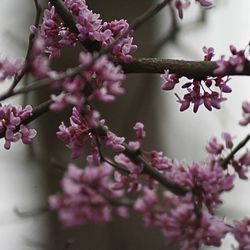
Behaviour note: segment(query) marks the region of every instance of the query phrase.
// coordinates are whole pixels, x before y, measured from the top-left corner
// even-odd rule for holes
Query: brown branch
[[[156,73],[160,74],[164,72],[164,70],[169,69],[170,73],[173,73],[178,75],[196,79],[204,79],[209,76],[215,76],[214,71],[217,66],[216,61],[191,61],[181,60],[169,59],[147,58],[137,58],[139,59],[134,59],[128,64],[123,63],[119,63],[122,67],[125,73],[147,73],[149,74]],[[226,75],[232,76],[237,75],[250,75],[250,63],[247,64],[242,72],[238,72],[234,70],[228,71]]]
[[[190,61],[170,59],[146,58],[140,58],[138,59],[133,59],[132,62],[127,64],[123,63],[116,63],[121,65],[123,69],[126,74],[137,73],[151,74],[153,73],[160,74],[164,73],[164,69],[169,69],[171,74],[172,73],[189,78],[200,79],[204,79],[209,76],[215,76],[213,72],[216,67],[216,61]],[[46,78],[35,81],[27,86],[14,91],[10,93],[8,92],[0,96],[0,101],[1,101],[13,96],[41,89],[50,85],[51,83],[64,80],[65,78],[74,76],[85,70],[87,67],[91,67],[89,65],[79,66],[54,79]],[[232,70],[227,73],[228,76],[241,75],[250,76],[250,66],[249,62],[241,73]]]

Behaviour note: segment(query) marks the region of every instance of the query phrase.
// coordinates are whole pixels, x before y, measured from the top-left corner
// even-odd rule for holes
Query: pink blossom
[[[57,137],[62,140],[69,149],[70,149],[72,158],[75,159],[81,156],[83,152],[84,148],[84,141],[89,138],[90,132],[90,128],[86,120],[84,119],[76,108],[73,108],[72,114],[70,120],[70,126],[66,127],[62,121],[61,125],[59,126],[59,130],[57,133]]]
[[[5,131],[5,143],[4,145],[5,149],[10,149],[11,145],[11,143],[16,142],[21,139],[24,144],[30,144],[37,133],[35,129],[29,129],[27,126],[20,124],[32,115],[32,111],[33,111],[32,107],[29,105],[23,108],[22,106],[18,105],[14,106],[10,105],[3,105],[5,106],[0,105],[0,131],[3,132]]]
[[[139,165],[134,164],[130,159],[123,154],[120,154],[115,156],[115,162],[121,165],[124,169],[128,171],[128,175],[122,175],[118,172],[115,173],[115,181],[116,183],[113,188],[117,190],[125,189],[126,188],[129,193],[133,192],[138,191],[140,190],[142,186],[139,182],[139,179],[142,173],[143,169],[143,167]]]
[[[217,139],[218,138],[215,137],[211,138],[207,146],[206,145],[206,149],[210,154],[214,154],[217,155],[221,154],[221,153],[224,148],[223,144],[219,144],[217,141]]]
[[[201,207],[206,206],[210,213],[214,213],[215,208],[217,208],[222,202],[220,197],[222,193],[230,190],[233,188],[233,184],[234,176],[227,175],[224,171],[220,166],[215,167],[208,164],[200,163],[194,163],[190,166],[187,169],[178,162],[176,160],[172,165],[167,172],[167,176],[175,183],[184,188],[190,192],[186,195],[187,200],[192,200],[197,206]]]
[[[127,63],[131,61],[132,57],[131,54],[135,52],[137,48],[137,46],[133,44],[133,38],[132,36],[133,32],[131,31],[115,45],[112,49],[112,54],[118,59]],[[108,32],[108,36],[105,36],[106,39],[102,39],[101,43],[103,47],[106,47],[128,30],[129,26],[128,22],[127,21],[122,19],[118,21],[116,20],[109,22],[105,22],[102,27],[102,31],[105,32],[109,31]]]
[[[175,85],[179,82],[179,79],[176,74],[169,74],[169,70],[164,70],[164,74],[161,75],[161,77],[164,81],[163,85],[160,87],[164,90],[168,90],[166,91],[174,89]]]
[[[124,151],[125,147],[121,144],[125,141],[125,138],[123,137],[117,137],[114,133],[110,132],[107,132],[107,134],[103,139],[108,147],[110,147],[116,152],[120,152]]]
[[[23,62],[19,61],[19,60],[12,62],[11,61],[7,59],[2,59],[4,60],[0,60],[0,73],[1,71],[0,77],[0,81],[3,81],[8,78],[11,78],[18,74],[23,67]]]
[[[76,106],[79,110],[83,109],[86,99],[87,98],[97,100],[105,103],[109,103],[114,101],[116,97],[122,95],[124,91],[121,85],[123,80],[126,78],[120,66],[116,66],[105,56],[101,56],[103,57],[98,58],[92,66],[84,70],[75,76],[69,77],[58,83],[54,88],[61,88],[65,92],[57,96],[52,94],[51,99],[55,102],[50,105],[50,108],[54,111],[61,111],[69,105]],[[81,52],[79,55],[79,62],[82,67],[89,64],[93,59],[93,54]]]
[[[183,17],[183,9],[185,9],[189,7],[191,3],[190,4],[190,0],[175,0],[174,5],[175,3],[175,8],[177,9],[179,17],[182,19]]]
[[[152,151],[151,154],[151,162],[152,166],[161,171],[163,170],[167,171],[170,165],[169,160],[166,156],[164,156],[162,152]]]
[[[76,45],[78,38],[83,42],[87,49],[91,51],[98,50],[102,47],[106,47],[123,34],[129,27],[128,23],[124,20],[114,21],[108,23],[101,20],[100,15],[95,13],[89,9],[85,1],[77,0],[78,1],[66,0],[63,2],[73,15],[76,22],[76,27],[80,33],[77,35],[71,32],[61,21],[60,17],[56,12],[54,7],[50,3],[44,13],[43,22],[38,29],[31,29],[35,32],[40,34],[45,41],[47,49],[51,59],[58,57],[62,48]],[[136,50],[137,46],[132,44],[133,41],[132,30],[116,44],[113,47],[111,52],[116,58],[125,62],[129,62],[132,58],[131,54]]]
[[[232,54],[232,56],[230,56],[228,60],[226,60],[224,54],[217,62],[217,67],[214,71],[214,74],[219,76],[226,75],[230,70],[234,70],[239,73],[243,71],[245,66],[247,62],[247,58],[245,56],[245,51],[243,50],[236,51],[238,50],[234,47],[236,46],[231,45],[230,48],[230,50]]]
[[[233,147],[233,139],[230,133],[224,132],[222,133],[222,137],[225,141],[225,144],[227,149],[232,149]]]
[[[140,123],[142,122],[137,122],[133,128],[136,132],[136,136],[138,140],[143,139],[146,135],[146,133],[144,129],[144,124]]]
[[[242,104],[242,108],[243,112],[242,114],[243,118],[239,123],[240,125],[245,126],[249,124],[250,122],[250,103],[248,101],[244,101]]]
[[[212,6],[213,5],[211,0],[196,0],[196,2],[198,2],[202,7],[207,8],[211,8]]]
[[[223,221],[218,220],[213,218],[209,213],[205,212],[198,218],[194,211],[194,209],[192,205],[183,204],[173,209],[167,214],[161,216],[161,225],[160,227],[163,233],[171,243],[178,244],[182,250],[193,250],[200,249],[201,246],[206,245],[220,247],[222,240],[229,231],[229,227],[224,224]]]
[[[210,47],[208,49],[205,45],[203,48],[203,52],[205,53],[204,60],[205,61],[211,61],[212,57],[213,59],[214,53],[214,48]]]
[[[50,197],[49,201],[51,209],[57,211],[60,220],[65,227],[69,227],[90,222],[99,224],[109,222],[112,218],[112,213],[115,213],[120,216],[125,217],[127,216],[127,209],[123,206],[113,206],[109,203],[109,199],[118,199],[119,196],[116,195],[116,191],[110,189],[112,182],[111,178],[113,171],[112,167],[106,163],[97,162],[93,160],[93,156],[88,156],[88,165],[83,169],[78,169],[74,164],[69,165],[68,169],[63,178],[62,185],[63,193],[54,195]]]
[[[135,203],[134,206],[134,210],[141,213],[144,213],[151,210],[153,206],[154,206],[158,203],[158,199],[155,191],[150,189],[146,187],[143,188],[143,193],[142,197],[138,198]]]
[[[238,248],[234,247],[234,249],[241,250],[246,250],[250,249],[250,220],[247,218],[246,218],[241,221],[237,222],[235,222],[235,225],[233,229],[233,233],[235,238],[238,243]]]

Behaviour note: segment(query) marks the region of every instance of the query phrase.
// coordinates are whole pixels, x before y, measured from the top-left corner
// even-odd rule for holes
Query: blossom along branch
[[[134,149],[124,142],[120,143],[124,148],[124,153],[134,164],[143,166],[143,173],[144,173],[152,177],[153,179],[157,180],[160,184],[173,193],[181,196],[186,194],[186,190],[185,189],[180,187],[174,183],[169,180],[158,171],[154,168],[144,159],[143,158],[140,152],[140,151]],[[107,135],[107,133],[111,133],[103,126],[98,128],[98,131],[102,133],[102,135]]]
[[[60,124],[57,136],[71,152],[71,158],[75,159],[86,155],[86,143],[90,145],[85,168],[79,168],[73,164],[69,164],[62,181],[62,192],[49,197],[50,208],[58,213],[60,220],[65,227],[69,227],[90,222],[99,223],[109,222],[114,214],[124,218],[129,216],[128,208],[142,214],[145,225],[159,229],[170,243],[178,244],[184,250],[195,250],[205,245],[220,247],[224,237],[230,232],[238,242],[238,250],[249,249],[249,219],[229,225],[223,220],[215,216],[217,209],[222,203],[222,194],[233,189],[236,174],[241,179],[246,179],[250,164],[250,151],[239,152],[247,143],[250,137],[248,136],[236,146],[233,137],[228,133],[222,133],[222,143],[215,137],[211,139],[206,147],[209,156],[203,161],[189,164],[164,156],[162,152],[154,150],[147,152],[142,149],[143,139],[146,135],[143,123],[137,122],[134,127],[135,140],[129,141],[111,132],[102,116],[94,107],[93,102],[111,103],[124,92],[121,84],[125,77],[124,73],[162,73],[163,82],[162,89],[168,91],[174,89],[179,83],[180,78],[184,76],[191,79],[182,86],[187,92],[183,98],[177,97],[183,111],[193,104],[195,113],[202,104],[209,110],[220,107],[220,103],[226,99],[222,94],[232,92],[228,84],[229,78],[224,76],[249,73],[249,63],[244,50],[237,50],[234,46],[230,46],[231,56],[226,60],[224,55],[216,62],[211,61],[214,55],[214,48],[202,48],[205,54],[203,62],[191,62],[148,58],[132,59],[132,53],[138,48],[133,43],[133,32],[169,3],[178,13],[179,17],[183,18],[183,10],[192,3],[188,0],[164,0],[155,5],[139,17],[129,26],[125,20],[103,22],[98,15],[88,8],[85,0],[51,0],[44,12],[41,24],[32,27],[33,36],[32,45],[28,51],[29,55],[24,65],[6,60],[2,60],[0,69],[2,73],[0,80],[16,77],[22,72],[33,75],[37,80],[26,87],[16,89],[15,87],[1,96],[0,100],[48,86],[52,86],[62,94],[52,95],[50,100],[33,109],[30,104],[25,107],[0,104],[0,137],[5,139],[5,148],[9,149],[12,143],[21,140],[25,143],[31,143],[36,134],[36,130],[27,128],[27,124],[49,111],[57,112],[63,110],[68,106],[73,106],[69,125]],[[79,41],[87,51],[79,53],[79,65],[72,69],[67,69],[66,73],[52,70],[49,61],[59,57],[62,49],[66,47],[74,47]],[[243,118],[239,123],[246,127],[250,122],[250,103],[243,102]],[[210,8],[213,3],[209,0],[193,0],[203,7]],[[102,147],[109,149],[109,158],[100,151]],[[40,8],[36,5],[38,14]],[[30,67],[25,68],[26,62]]]
[[[167,68],[174,74],[181,75],[188,78],[203,79],[207,78],[209,76],[215,76],[214,71],[218,64],[214,61],[193,61],[179,60],[169,59],[147,58],[135,58],[129,63],[118,63],[123,69],[125,74],[135,73],[152,74],[152,73],[159,74],[163,74],[165,69]],[[35,91],[48,86],[54,82],[61,81],[68,77],[77,75],[86,67],[77,67],[74,69],[70,70],[64,74],[61,74],[53,79],[49,78],[46,78],[34,81],[27,86],[4,94],[0,96],[0,101],[4,100],[13,96]],[[244,76],[242,75],[249,76],[250,74],[250,65],[248,62],[247,64],[242,72],[238,72],[233,69],[227,72],[227,76]]]
[[[111,48],[121,39],[131,32],[132,30],[136,30],[148,20],[152,17],[156,15],[161,9],[171,2],[171,0],[163,0],[163,1],[157,4],[146,11],[140,16],[135,19],[131,24],[129,28],[114,41],[114,44],[110,44],[110,48]],[[65,23],[69,28],[72,32],[78,35],[80,31],[76,28],[77,24],[72,15],[64,5],[61,0],[51,0],[50,2],[54,5],[59,14]],[[89,51],[89,49],[93,49],[93,41],[91,46],[87,40],[87,43],[83,44]],[[109,48],[109,47],[105,49],[104,49],[102,53],[107,53]],[[99,46],[98,45],[96,49],[93,50],[99,50]]]

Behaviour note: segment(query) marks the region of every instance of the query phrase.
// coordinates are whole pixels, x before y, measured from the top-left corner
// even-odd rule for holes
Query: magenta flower
[[[238,248],[234,247],[234,249],[241,250],[246,250],[250,249],[250,220],[247,218],[245,218],[245,219],[239,222],[235,222],[235,227],[234,225],[233,233],[235,238],[238,243]]]
[[[79,157],[83,154],[84,146],[84,141],[89,138],[90,132],[90,128],[86,120],[87,119],[84,119],[76,108],[73,108],[72,114],[70,118],[70,126],[66,127],[62,121],[61,125],[59,126],[59,130],[57,133],[57,137],[62,140],[69,149],[70,149],[71,153],[71,158],[75,159]]]
[[[182,204],[184,205],[180,205],[174,209],[171,209],[169,213],[161,216],[161,224],[160,228],[164,235],[171,243],[176,244],[176,243],[180,246],[182,250],[195,250],[200,249],[200,247],[204,245],[220,247],[221,241],[230,230],[228,226],[227,226],[221,221],[213,218],[209,213],[205,212],[198,218],[194,211],[193,205]]]
[[[242,108],[243,112],[242,114],[243,118],[239,123],[240,125],[245,126],[249,124],[250,122],[250,103],[248,101],[244,101],[242,104]]]
[[[111,132],[107,132],[107,135],[106,136],[102,138],[105,142],[107,146],[111,148],[116,152],[120,152],[124,151],[125,147],[121,144],[125,141],[125,138],[123,137],[119,137],[115,135],[115,134]]]
[[[215,55],[214,52],[214,48],[210,47],[208,49],[205,45],[203,48],[204,55],[205,53],[204,60],[205,61],[211,61],[211,60],[214,56]]]
[[[37,133],[35,129],[29,129],[27,126],[20,124],[32,115],[32,111],[33,111],[32,107],[29,105],[23,108],[22,106],[18,105],[14,106],[10,105],[6,105],[2,106],[0,103],[0,132],[5,132],[5,143],[4,145],[5,149],[10,149],[12,143],[19,141],[21,139],[24,144],[30,144]]]
[[[91,222],[99,224],[109,222],[112,218],[112,212],[122,217],[127,217],[127,207],[120,205],[116,205],[112,206],[109,201],[109,199],[114,199],[116,200],[121,198],[121,194],[119,191],[115,191],[109,188],[112,184],[112,178],[113,170],[111,166],[106,163],[100,163],[97,158],[96,160],[94,154],[87,157],[88,163],[84,169],[78,169],[74,164],[69,165],[68,169],[63,178],[62,185],[63,193],[51,196],[49,200],[50,208],[58,212],[58,216],[64,227],[70,227]]]
[[[144,138],[146,135],[146,133],[144,129],[144,124],[140,123],[142,122],[137,122],[133,128],[135,130],[137,139],[139,140]]]
[[[164,90],[168,90],[167,91],[174,89],[175,85],[178,83],[179,83],[179,79],[176,74],[169,74],[169,70],[164,70],[164,74],[161,75],[161,77],[164,81],[163,85],[160,87]]]
[[[196,0],[196,2],[198,2],[202,7],[207,8],[211,8],[213,4],[211,0]]]

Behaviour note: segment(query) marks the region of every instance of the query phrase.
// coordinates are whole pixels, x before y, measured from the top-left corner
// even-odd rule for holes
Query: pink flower
[[[0,77],[0,81],[3,81],[8,78],[11,78],[18,74],[23,67],[23,62],[22,62],[18,60],[14,62],[9,61],[8,59],[3,59],[5,60],[0,60],[0,73],[1,71]]]
[[[162,152],[152,151],[151,154],[151,162],[152,166],[161,171],[163,170],[167,171],[170,166],[169,159],[165,156],[164,156]]]
[[[239,222],[235,222],[235,225],[233,231],[234,236],[238,243],[238,247],[233,249],[241,250],[245,250],[250,249],[250,220],[247,218],[245,218],[245,219]]]
[[[94,155],[89,155],[87,166],[83,169],[78,169],[74,164],[69,165],[68,169],[63,178],[62,183],[62,194],[57,194],[50,197],[49,201],[51,209],[57,211],[60,220],[65,227],[70,227],[91,222],[99,224],[109,222],[112,218],[112,212],[123,217],[127,217],[127,207],[120,205],[121,206],[111,205],[109,199],[119,200],[121,196],[118,195],[119,192],[110,189],[112,182],[112,178],[113,170],[111,166],[106,163],[100,163],[97,158],[96,160]]]
[[[232,134],[226,133],[228,132],[224,132],[222,133],[222,137],[225,141],[225,144],[227,149],[232,149],[233,147],[233,139],[231,135]]]
[[[107,134],[103,139],[108,147],[110,147],[116,152],[121,152],[125,150],[125,148],[122,144],[125,140],[125,138],[123,137],[117,137],[114,133],[110,132],[107,132]]]
[[[178,83],[179,83],[179,79],[176,74],[169,74],[169,70],[164,70],[164,74],[161,75],[161,77],[164,81],[163,85],[160,87],[164,90],[168,90],[167,91],[174,89],[175,85]]]
[[[140,123],[142,122],[137,122],[133,128],[136,132],[136,136],[138,140],[143,139],[146,135],[146,133],[144,129],[144,124]]]
[[[198,2],[202,7],[207,8],[211,8],[212,6],[213,5],[211,0],[196,0],[196,2]]]
[[[171,243],[178,244],[182,250],[199,249],[201,246],[206,245],[219,247],[223,238],[230,231],[228,226],[227,226],[221,221],[213,218],[209,213],[205,212],[198,218],[194,211],[194,209],[192,205],[183,204],[173,209],[167,214],[162,216],[161,221],[162,219],[160,228],[165,236]]]
[[[206,149],[210,154],[214,154],[217,155],[221,154],[221,153],[224,148],[224,146],[223,145],[218,143],[217,140],[217,139],[218,138],[214,137],[212,138],[211,138],[207,146],[206,145]]]
[[[239,123],[240,125],[245,126],[249,124],[250,122],[250,103],[248,101],[244,101],[242,104],[242,108],[243,112],[242,114],[243,118]]]
[[[33,110],[31,106],[29,105],[23,108],[22,106],[18,105],[14,106],[10,105],[3,105],[5,106],[0,105],[0,132],[4,132],[5,130],[5,143],[4,145],[5,149],[10,149],[11,145],[11,143],[16,142],[21,139],[24,144],[30,144],[37,133],[35,129],[30,129],[26,126],[22,124],[21,123],[31,116]]]
[[[158,200],[157,196],[155,191],[150,189],[146,187],[143,188],[143,193],[142,197],[138,198],[135,203],[134,206],[134,210],[141,213],[145,213],[149,211],[157,204]]]
[[[174,5],[175,3],[175,8],[177,9],[179,17],[182,19],[183,17],[183,9],[185,9],[189,7],[191,3],[190,4],[190,0],[175,0]]]
[[[208,49],[205,45],[203,48],[203,52],[205,53],[204,60],[205,61],[211,61],[212,57],[213,59],[214,53],[214,48],[210,47]]]
[[[120,154],[115,156],[115,162],[121,165],[124,169],[128,171],[128,175],[127,176],[121,175],[119,172],[115,172],[115,185],[112,187],[116,190],[122,190],[126,188],[129,193],[133,192],[138,191],[140,190],[142,186],[139,182],[139,179],[142,173],[143,169],[143,167],[139,165],[134,164],[130,159],[123,154]]]
[[[75,159],[81,156],[83,152],[84,148],[84,141],[89,138],[90,133],[89,130],[90,128],[86,120],[84,119],[76,108],[73,108],[72,114],[70,120],[70,126],[66,127],[62,121],[61,125],[59,126],[59,130],[57,133],[57,137],[62,140],[65,144],[71,151],[71,156],[74,160]]]

